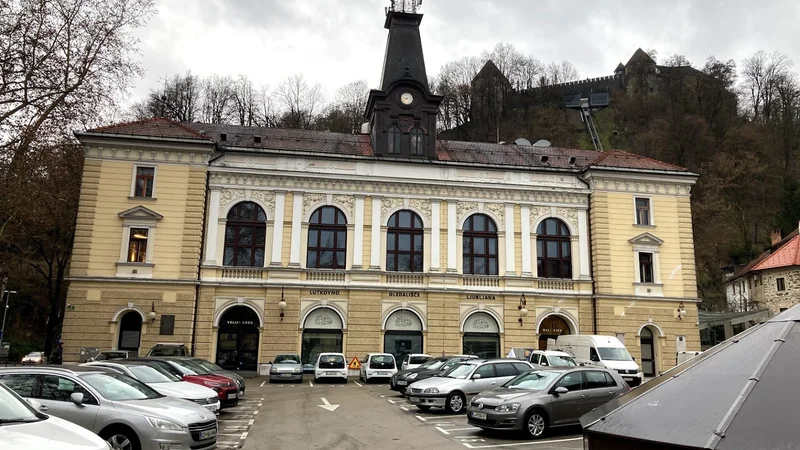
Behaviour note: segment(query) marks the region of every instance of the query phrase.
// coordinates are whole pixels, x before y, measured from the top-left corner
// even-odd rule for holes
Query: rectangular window
[[[650,214],[650,198],[635,198],[636,220],[636,225],[651,225]]]
[[[777,285],[777,290],[780,291],[784,291],[786,290],[785,286],[785,282],[784,278],[778,278],[776,279]]]
[[[130,228],[128,252],[127,262],[143,263],[146,262],[147,244],[149,230],[146,228]]]
[[[654,283],[653,257],[653,253],[648,253],[641,252],[639,255],[639,260],[640,282],[643,283]]]
[[[153,194],[154,181],[155,171],[155,167],[136,167],[136,176],[134,190],[134,197],[143,197],[152,198]]]

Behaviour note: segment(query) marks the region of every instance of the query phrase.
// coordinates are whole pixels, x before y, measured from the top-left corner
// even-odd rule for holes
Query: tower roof
[[[429,88],[419,28],[422,18],[422,14],[407,12],[401,12],[389,9],[386,16],[385,27],[389,30],[380,89],[385,90],[394,83],[403,80],[413,80],[420,84],[428,91]]]
[[[652,57],[639,47],[625,65],[627,67],[633,63],[637,63],[642,62],[656,64]]]

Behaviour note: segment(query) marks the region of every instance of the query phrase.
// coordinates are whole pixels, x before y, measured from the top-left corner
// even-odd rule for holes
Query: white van
[[[557,350],[568,353],[574,357],[578,363],[583,363],[602,366],[617,371],[630,386],[637,386],[641,384],[643,375],[638,365],[622,343],[614,336],[592,335],[562,335],[557,338],[555,346]]]

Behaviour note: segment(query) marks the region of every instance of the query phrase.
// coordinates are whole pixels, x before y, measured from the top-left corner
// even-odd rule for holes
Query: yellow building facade
[[[197,355],[233,369],[258,369],[280,353],[300,353],[305,363],[322,351],[341,351],[349,359],[373,352],[505,356],[511,348],[546,348],[548,340],[563,334],[597,334],[618,336],[650,376],[674,366],[677,350],[699,350],[690,195],[696,176],[680,168],[627,153],[436,140],[435,123],[439,98],[429,92],[423,66],[393,64],[422,49],[393,39],[398,29],[418,31],[420,15],[388,12],[389,44],[381,89],[371,91],[364,133],[357,135],[195,123],[182,124],[162,119],[116,125],[79,134],[86,157],[63,335],[66,360],[81,360],[92,349],[126,349],[144,353],[157,342],[184,343]]]

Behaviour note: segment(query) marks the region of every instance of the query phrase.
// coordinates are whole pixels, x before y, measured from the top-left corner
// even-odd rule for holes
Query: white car
[[[100,437],[84,428],[61,419],[38,412],[39,405],[35,400],[25,401],[10,389],[0,383],[0,441],[2,450],[109,450],[109,445]]]
[[[557,368],[566,368],[579,366],[578,365],[574,358],[569,354],[564,352],[552,350],[536,350],[530,353],[529,362],[540,368],[552,367]]]
[[[347,363],[345,357],[342,353],[320,353],[317,359],[314,368],[314,377],[315,381],[324,378],[342,379],[345,383],[347,381],[348,371]]]
[[[388,353],[378,353],[374,354],[367,354],[361,363],[359,377],[362,381],[367,382],[374,378],[384,378],[389,379],[397,372],[397,368],[395,359],[393,355]]]
[[[432,358],[432,356],[427,354],[406,354],[401,364],[400,370],[408,370],[416,368]]]
[[[217,392],[209,388],[196,384],[182,381],[178,377],[164,369],[160,365],[143,362],[134,362],[123,360],[116,361],[100,361],[82,364],[86,366],[103,367],[124,374],[136,379],[152,388],[161,394],[170,397],[188,400],[203,407],[216,414],[220,411],[220,403]]]

